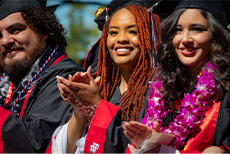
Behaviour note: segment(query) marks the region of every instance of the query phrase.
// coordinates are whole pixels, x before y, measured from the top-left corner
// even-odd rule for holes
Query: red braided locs
[[[141,51],[140,57],[136,67],[132,75],[128,84],[128,91],[126,92],[121,100],[121,104],[120,106],[122,113],[122,120],[128,121],[131,120],[137,120],[137,119],[142,108],[148,86],[148,80],[149,82],[152,78],[154,71],[152,67],[151,66],[151,44],[150,31],[149,26],[150,28],[149,14],[147,11],[147,9],[140,6],[127,6],[126,8],[132,13],[135,19],[137,27],[138,32],[138,38]],[[154,18],[154,24],[160,24],[160,21],[159,16],[158,18]],[[159,32],[158,28],[156,34],[159,34]],[[156,38],[160,38],[157,35]],[[157,27],[159,26],[155,26],[153,27]],[[156,15],[153,16],[156,17]]]
[[[101,78],[99,86],[100,92],[101,90],[101,95],[103,99],[108,100],[110,99],[114,90],[116,86],[116,84],[120,78],[120,74],[117,66],[113,61],[110,56],[107,48],[107,44],[108,28],[110,21],[111,18],[109,18],[109,20],[105,23],[102,34],[101,39],[98,57],[98,66],[97,64],[98,69],[98,73],[97,73]]]

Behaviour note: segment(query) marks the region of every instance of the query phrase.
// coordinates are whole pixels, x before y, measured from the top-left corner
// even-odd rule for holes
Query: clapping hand
[[[124,122],[123,121],[122,126],[124,130],[124,133],[129,140],[138,148],[146,139],[150,138],[153,133],[160,132],[160,125],[156,121],[154,125],[155,129],[153,129],[139,122],[135,121],[131,121],[129,122]]]
[[[69,75],[69,80],[66,79],[62,77],[57,77],[59,91],[60,91],[62,98],[73,106],[76,106],[76,104],[79,100],[83,105],[87,106],[91,106],[98,105],[102,98],[101,99],[100,91],[97,84],[99,83],[100,79],[100,77],[98,77],[94,80],[91,74],[91,68],[89,68],[86,73],[80,72],[75,73],[73,76]]]

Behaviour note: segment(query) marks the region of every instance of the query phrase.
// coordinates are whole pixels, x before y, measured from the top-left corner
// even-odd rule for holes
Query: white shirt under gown
[[[52,153],[66,153],[67,143],[67,134],[68,126],[69,122],[64,125],[58,127],[55,131],[53,135],[52,142]],[[86,135],[86,126],[83,132],[82,137],[83,138],[81,138],[77,141],[76,142],[76,146],[78,147],[75,152],[75,154],[80,154],[85,152],[83,152],[84,148]]]

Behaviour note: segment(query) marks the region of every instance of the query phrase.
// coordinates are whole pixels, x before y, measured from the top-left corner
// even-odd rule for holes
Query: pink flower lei
[[[195,87],[196,89],[190,94],[186,94],[181,105],[179,113],[174,120],[168,126],[164,127],[163,119],[165,119],[167,114],[172,111],[168,107],[164,105],[165,101],[162,97],[162,93],[160,90],[162,86],[162,83],[158,77],[155,82],[151,82],[150,85],[151,90],[149,95],[148,102],[148,107],[146,111],[146,115],[141,122],[149,127],[154,128],[154,122],[157,121],[162,126],[160,130],[164,133],[175,134],[176,139],[170,146],[175,148],[180,149],[179,147],[184,147],[185,141],[189,134],[193,132],[193,128],[199,125],[205,115],[206,110],[212,107],[214,99],[212,96],[218,91],[217,87],[215,84],[214,76],[213,72],[215,71],[216,67],[209,62],[204,70],[200,76],[198,76],[198,81]]]

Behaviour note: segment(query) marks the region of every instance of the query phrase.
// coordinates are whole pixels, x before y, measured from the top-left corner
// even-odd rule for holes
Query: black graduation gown
[[[50,60],[45,68],[39,75],[28,87],[19,99],[15,108],[12,113],[9,111],[12,106],[15,99],[18,95],[17,94],[21,87],[19,87],[26,84],[22,82],[27,82],[37,71],[44,63],[52,52],[55,47],[48,47],[44,53],[39,59],[32,67],[32,70],[30,70],[31,75],[26,76],[18,86],[16,92],[15,91],[12,101],[5,106],[3,102],[5,97],[1,97],[1,108],[0,106],[1,114],[0,112],[1,120],[1,130],[2,140],[0,143],[1,146],[3,140],[3,151],[9,153],[44,153],[46,150],[50,141],[52,135],[54,131],[59,125],[64,124],[69,120],[73,110],[72,107],[61,98],[60,93],[57,86],[56,76],[61,76],[67,78],[69,74],[73,74],[78,71],[83,71],[83,69],[79,66],[66,55],[64,50],[58,49],[54,55]],[[1,82],[0,80],[0,90],[2,87],[6,87],[7,83]],[[5,115],[5,121],[3,121]],[[4,115],[3,113],[8,113]]]

